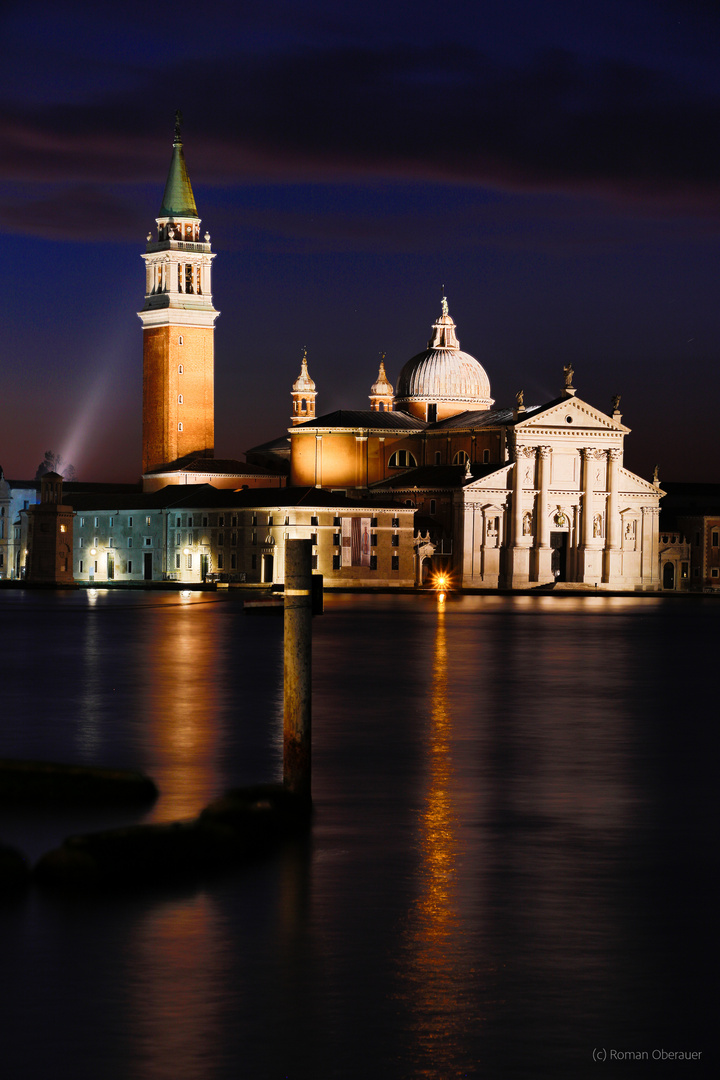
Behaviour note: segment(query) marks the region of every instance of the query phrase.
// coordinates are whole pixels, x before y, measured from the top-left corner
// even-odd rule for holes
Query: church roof
[[[183,148],[180,131],[179,115],[177,113],[172,158],[159,215],[160,218],[171,217],[199,219],[193,192],[184,157]]]
[[[471,464],[469,477],[466,465],[428,465],[406,470],[399,475],[392,477],[372,486],[373,491],[386,489],[403,491],[418,488],[433,490],[459,489],[472,482],[502,469],[504,464],[481,464],[476,462]]]
[[[351,429],[380,429],[422,431],[428,426],[425,422],[402,412],[396,411],[376,411],[368,409],[366,410],[338,410],[310,420],[293,428],[293,432],[301,432],[317,428],[330,429],[346,428]]]
[[[218,459],[198,456],[198,457],[183,458],[151,470],[147,475],[160,475],[180,472],[232,476],[270,475],[269,471],[257,465],[244,463],[236,459]]]

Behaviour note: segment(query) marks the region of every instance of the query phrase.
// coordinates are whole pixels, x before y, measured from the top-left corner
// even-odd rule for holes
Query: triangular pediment
[[[579,398],[571,396],[544,408],[534,411],[524,420],[518,420],[515,425],[516,433],[553,429],[561,429],[566,432],[576,429],[584,431],[593,430],[601,430],[627,434],[631,429]]]
[[[506,489],[508,485],[507,482],[508,473],[513,467],[513,463],[508,463],[497,470],[476,480],[471,483],[464,485],[463,492],[471,492],[483,490],[489,490]]]
[[[626,469],[622,467],[619,471],[620,477],[620,491],[625,494],[646,494],[651,493],[660,497],[665,494],[662,490],[658,488],[651,482],[647,481]]]

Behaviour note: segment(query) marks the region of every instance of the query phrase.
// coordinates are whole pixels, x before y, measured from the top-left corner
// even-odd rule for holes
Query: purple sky
[[[557,395],[565,362],[572,361],[579,395],[606,410],[617,392],[630,435],[625,464],[648,477],[658,461],[661,479],[720,481],[716,421],[697,418],[697,399],[713,389],[720,341],[720,197],[720,13],[710,0],[610,0],[592,7],[568,2],[438,3],[271,3],[238,11],[236,3],[184,4],[158,9],[129,0],[118,15],[86,3],[27,3],[4,3],[0,17],[0,225],[3,249],[0,295],[4,336],[0,401],[0,463],[11,478],[32,477],[47,448],[64,453],[84,479],[135,480],[140,471],[140,432],[144,239],[158,212],[170,159],[175,108],[183,109],[186,158],[203,224],[212,235],[216,308],[216,453],[230,457],[285,431],[290,419],[290,390],[306,345],[320,411],[366,407],[382,349],[392,382],[407,359],[425,347],[445,287],[462,346],[485,366],[497,405],[510,405],[521,388],[529,405]]]

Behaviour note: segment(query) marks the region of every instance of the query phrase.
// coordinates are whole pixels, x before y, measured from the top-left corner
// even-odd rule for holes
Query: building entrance
[[[152,580],[153,559],[152,552],[144,552],[144,580]]]
[[[114,553],[107,553],[107,580],[113,580],[115,576],[114,569]]]
[[[269,554],[264,554],[262,557],[263,560],[262,565],[262,583],[271,583],[273,580],[273,556]]]
[[[563,582],[567,580],[567,547],[568,533],[555,531],[550,533],[550,545],[552,550],[551,563],[551,568],[556,581]]]
[[[667,562],[663,568],[663,589],[668,590],[673,590],[675,586],[675,569],[674,564]]]
[[[201,579],[204,583],[206,581],[209,570],[209,556],[206,554],[200,554],[200,563]]]

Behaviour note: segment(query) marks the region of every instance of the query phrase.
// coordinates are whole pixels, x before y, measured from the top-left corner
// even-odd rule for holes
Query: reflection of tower
[[[291,419],[294,426],[315,417],[316,385],[308,373],[307,358],[307,350],[304,348],[300,374],[293,384],[292,391],[293,406]]]
[[[209,234],[200,240],[200,221],[185,163],[177,113],[171,164],[157,224],[157,238],[149,234],[146,252],[143,256],[146,264],[146,295],[144,308],[139,314],[143,327],[143,474],[188,455],[212,457],[214,452],[214,321],[219,313],[213,309],[211,291],[211,251]]]
[[[372,385],[369,397],[372,411],[391,411],[393,408],[393,402],[394,392],[392,384],[388,381],[384,363],[385,353],[382,353],[377,381]]]

